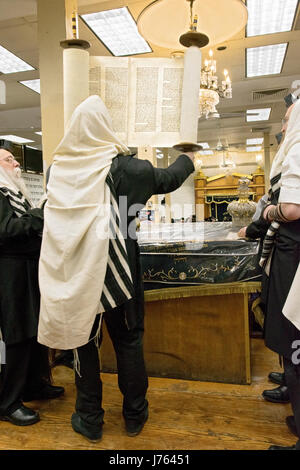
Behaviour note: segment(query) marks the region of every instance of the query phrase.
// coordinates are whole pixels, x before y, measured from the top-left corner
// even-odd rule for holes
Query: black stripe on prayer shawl
[[[106,183],[109,187],[110,191],[110,223],[109,221],[110,233],[108,259],[104,283],[103,291],[101,295],[100,305],[100,309],[106,311],[123,304],[133,296],[133,285],[131,277],[128,261],[128,256],[125,248],[124,247],[124,241],[120,239],[120,235],[122,236],[120,229],[120,220],[115,189],[111,174],[109,173],[106,179]]]
[[[105,312],[106,311],[108,310],[111,309],[111,305],[108,301],[104,293],[102,291],[101,300],[102,306]]]
[[[122,272],[122,270],[124,270],[124,274],[123,279],[122,279],[129,293],[132,287],[132,282],[130,278],[127,274],[125,270],[124,263],[122,265],[122,262],[117,255],[115,249],[113,245],[114,240],[113,240],[109,247],[109,251],[110,257],[114,264],[117,269],[118,272]]]
[[[105,285],[107,288],[116,305],[121,305],[121,303],[124,303],[124,293],[118,282],[115,282],[115,278],[113,273],[109,265],[107,265],[106,276],[106,280]],[[127,301],[127,297],[126,295],[126,299]]]
[[[262,253],[260,258],[259,265],[265,270],[269,257],[271,256],[274,245],[275,237],[278,230],[279,230],[280,224],[279,222],[273,221],[268,230],[263,243]],[[270,181],[271,186],[270,193],[270,199],[274,200],[278,202],[280,193],[280,187],[278,187],[281,177],[281,172],[279,174],[273,177]]]
[[[121,254],[126,261],[127,263],[127,254],[125,249],[123,245],[120,240],[120,239],[115,232],[115,229],[112,227],[111,229],[111,233],[113,236],[114,242],[116,243],[117,247],[119,250]],[[110,225],[110,227],[113,225],[111,220]]]
[[[276,183],[280,181],[281,177],[281,173],[279,173],[279,174],[273,177],[270,181],[271,187],[275,185]]]
[[[9,203],[17,216],[20,217],[30,209],[31,207],[30,203],[26,200],[25,196],[19,191],[18,193],[15,193],[11,190],[5,187],[1,187],[3,188],[0,188],[0,192],[7,198]]]

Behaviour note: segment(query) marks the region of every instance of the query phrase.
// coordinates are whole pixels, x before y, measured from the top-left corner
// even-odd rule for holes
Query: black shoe
[[[286,419],[286,423],[291,433],[295,435],[296,437],[300,437],[298,434],[297,428],[294,416],[287,416]]]
[[[265,400],[275,403],[283,403],[285,404],[290,402],[290,399],[288,389],[286,386],[280,386],[272,390],[267,390],[263,391],[262,395]]]
[[[145,424],[148,419],[148,408],[142,422],[140,423],[138,423],[134,420],[129,420],[125,421],[125,424],[127,436],[132,437],[137,436],[142,430]]]
[[[268,375],[269,380],[274,383],[280,385],[285,385],[285,375],[284,373],[272,372]]]
[[[268,450],[296,450],[296,445],[290,446],[279,446],[273,445],[271,446],[270,446]]]
[[[32,391],[29,390],[25,392],[23,398],[24,402],[27,402],[35,400],[39,400],[54,399],[59,397],[63,395],[65,391],[63,387],[58,386],[54,386],[50,384],[43,384],[41,388],[36,390],[32,390]]]
[[[76,413],[75,412],[72,416],[71,420],[71,424],[74,431],[81,434],[91,442],[95,443],[100,441],[102,437],[102,426],[101,424],[100,428],[90,425],[82,420],[80,416]]]
[[[31,409],[23,405],[20,406],[20,407],[11,413],[9,413],[5,415],[0,415],[0,420],[4,421],[8,421],[12,423],[13,424],[20,426],[25,426],[34,424],[40,421],[40,417],[38,413]]]

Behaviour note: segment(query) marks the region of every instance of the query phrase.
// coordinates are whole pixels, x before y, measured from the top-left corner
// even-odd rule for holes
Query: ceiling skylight
[[[80,15],[83,20],[114,56],[125,56],[153,52],[149,45],[141,35],[139,34],[135,20],[134,20],[126,6],[118,9],[108,10],[90,14]]]
[[[254,77],[268,75],[277,74],[281,73],[285,56],[286,54],[288,43],[282,43],[273,45],[263,46],[252,48],[246,48],[247,77]]]
[[[30,80],[20,81],[19,83],[23,84],[24,85],[34,91],[40,94],[40,79],[33,79],[35,80]]]
[[[6,49],[4,47],[0,46],[0,72],[6,74],[20,72],[30,70],[34,70],[34,68],[12,53]]]
[[[246,141],[247,146],[260,145],[263,143],[264,139],[265,138],[253,138],[251,139],[247,139],[247,143]]]
[[[247,110],[247,114],[246,117],[247,122],[258,121],[264,121],[269,120],[270,115],[271,111],[271,108],[266,108],[262,109],[255,109]],[[248,113],[254,113],[258,114],[254,116],[253,115],[249,115]]]
[[[274,33],[290,31],[292,28],[298,3],[298,0],[247,0],[248,17],[247,30],[247,37],[255,36]]]
[[[20,144],[31,143],[35,141],[27,139],[14,135],[0,135],[0,139],[2,139],[15,143]]]

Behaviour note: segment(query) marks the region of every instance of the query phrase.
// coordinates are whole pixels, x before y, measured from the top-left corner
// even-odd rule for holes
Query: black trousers
[[[284,368],[286,384],[288,388],[291,404],[291,405],[295,419],[297,429],[298,433],[298,436],[300,436],[300,364],[297,365],[292,363],[289,359],[284,358]],[[300,438],[295,446],[300,449]]]
[[[48,356],[48,348],[37,343],[36,338],[32,338],[12,345],[7,345],[6,350],[6,364],[2,365],[0,377],[0,414],[4,414],[11,413],[20,407],[22,403],[22,398],[24,393],[40,389],[44,381],[50,382],[50,372]]]
[[[138,423],[142,422],[149,406],[145,397],[148,386],[148,380],[145,368],[143,352],[143,328],[136,328],[129,330],[126,324],[124,309],[119,307],[104,313],[104,319],[116,353],[118,373],[118,382],[120,390],[123,395],[123,415],[126,421],[133,420]],[[75,381],[77,390],[76,411],[85,422],[94,427],[102,427],[103,421],[104,411],[102,407],[102,385],[100,373],[98,349],[93,340],[87,344],[77,349],[80,363],[80,375],[75,373]],[[98,318],[93,328],[91,336],[92,338],[96,333],[99,320]],[[100,339],[100,345],[102,338],[102,333]]]

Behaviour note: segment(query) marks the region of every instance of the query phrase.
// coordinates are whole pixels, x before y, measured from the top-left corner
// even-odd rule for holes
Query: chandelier
[[[207,120],[210,115],[214,115],[219,117],[216,107],[219,104],[220,98],[231,99],[232,97],[232,85],[227,69],[224,70],[224,78],[219,86],[218,78],[216,74],[217,71],[216,62],[213,58],[213,51],[209,50],[209,59],[205,60],[201,73],[201,80],[199,96],[199,106],[200,116],[205,116]]]
[[[225,172],[227,174],[231,174],[232,172],[236,167],[236,165],[234,161],[233,160],[232,156],[227,153],[229,152],[224,153],[224,151],[223,150],[223,155],[222,162],[219,166],[221,170]]]

